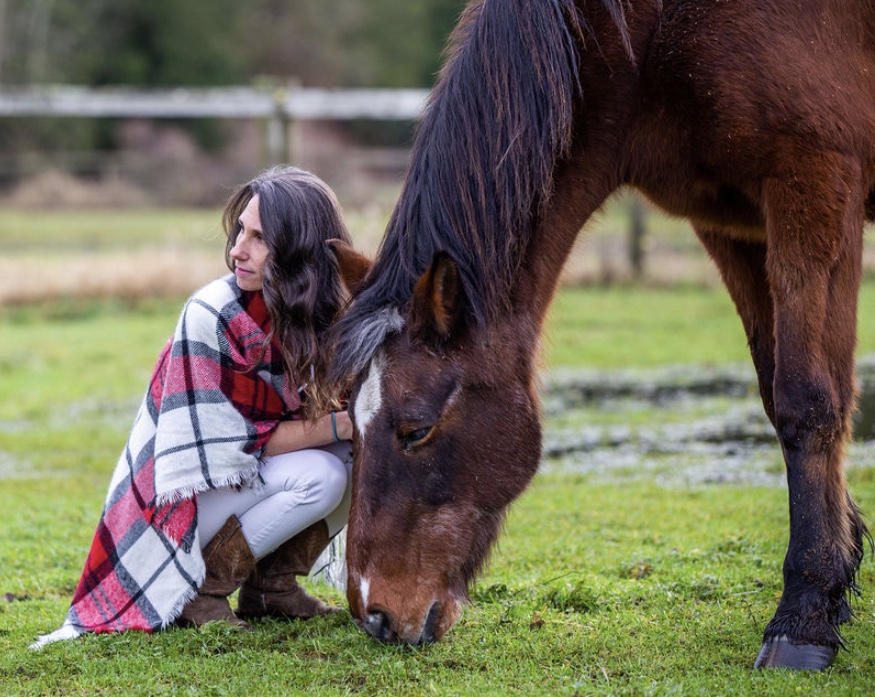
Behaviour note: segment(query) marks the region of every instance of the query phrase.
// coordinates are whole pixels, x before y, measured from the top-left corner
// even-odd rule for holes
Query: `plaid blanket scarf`
[[[62,628],[38,638],[32,649],[89,632],[115,632],[133,629],[153,631],[171,624],[196,591],[206,574],[198,536],[195,494],[206,489],[245,483],[257,477],[261,451],[279,421],[300,408],[300,398],[290,384],[277,346],[265,345],[270,320],[261,293],[242,292],[231,274],[203,287],[186,303],[173,336],[162,352],[126,444],[112,476],[106,501],[79,584]]]

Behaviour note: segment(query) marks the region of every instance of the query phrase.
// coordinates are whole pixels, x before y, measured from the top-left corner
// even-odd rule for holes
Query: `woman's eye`
[[[426,439],[431,432],[432,427],[423,427],[411,431],[403,432],[398,436],[403,449],[407,450],[411,447]]]

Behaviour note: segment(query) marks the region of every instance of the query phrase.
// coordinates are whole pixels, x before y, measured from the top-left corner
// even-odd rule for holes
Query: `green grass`
[[[687,286],[668,288],[652,288],[637,286],[564,288],[554,301],[545,333],[545,360],[547,367],[586,367],[611,370],[628,367],[652,367],[673,364],[722,364],[736,362],[749,362],[750,356],[742,327],[728,294],[722,287],[702,288]],[[863,283],[859,301],[858,356],[875,352],[875,280],[869,278]]]
[[[55,479],[3,482],[0,588],[18,599],[0,604],[1,683],[5,694],[50,695],[136,694],[259,695],[288,694],[520,695],[817,694],[869,695],[875,670],[875,627],[871,592],[856,605],[859,619],[844,632],[851,650],[840,654],[836,666],[823,675],[751,672],[750,666],[778,594],[786,515],[784,493],[776,489],[720,487],[667,491],[648,484],[621,487],[592,484],[585,476],[541,475],[512,510],[504,535],[460,622],[436,645],[423,648],[384,647],[366,638],[345,614],[307,622],[263,622],[250,634],[211,625],[199,631],[173,629],[160,633],[92,636],[32,653],[25,648],[36,632],[54,628],[64,613],[94,521],[94,496],[87,482]],[[854,482],[860,500],[871,507],[875,483]],[[875,588],[875,573],[867,562],[860,579],[864,589]],[[342,602],[337,593],[318,586],[316,592]]]
[[[37,211],[7,209],[0,212],[0,236],[7,251],[16,252],[26,250],[88,250],[122,248],[173,242],[189,245],[211,244],[214,239],[221,239],[220,211],[209,209],[149,209],[138,210],[75,210]],[[221,241],[217,248],[221,254]]]
[[[39,316],[22,317],[20,311],[2,323],[3,340],[0,346],[0,420],[33,419],[44,420],[58,415],[69,407],[127,400],[145,387],[162,347],[172,333],[182,301],[166,301],[147,307],[102,307],[83,314],[84,308],[78,307],[74,313],[43,319]]]
[[[875,569],[868,557],[859,576],[864,595],[855,604],[857,619],[844,630],[850,650],[841,652],[834,667],[821,675],[751,671],[764,627],[776,605],[787,532],[787,492],[778,488],[707,485],[663,488],[646,479],[615,481],[545,469],[511,510],[505,530],[461,620],[439,644],[422,648],[383,646],[366,638],[346,613],[308,622],[264,622],[249,634],[221,627],[86,637],[37,652],[26,649],[35,636],[59,626],[78,580],[114,464],[157,356],[173,327],[182,298],[126,302],[64,300],[0,311],[0,598],[0,687],[3,695],[556,695],[870,695],[875,673]],[[748,362],[747,349],[735,311],[722,288],[655,288],[563,289],[550,314],[544,352],[546,366],[609,370],[682,364]],[[0,238],[30,253],[33,237],[62,246],[134,244],[145,235],[172,235],[189,221],[192,236],[201,235],[199,214],[131,222],[129,216],[61,216],[42,232],[26,229],[33,219],[0,214]],[[875,283],[869,281],[861,296],[859,354],[875,352]],[[870,515],[875,509],[875,469],[855,467],[848,474],[858,504]],[[345,601],[340,592],[320,585],[313,590],[338,604]],[[95,242],[89,225],[101,227]]]
[[[722,289],[682,287],[669,289],[629,286],[613,288],[569,288],[562,291],[554,301],[546,334],[546,363],[548,367],[571,366],[611,369],[690,363],[719,364],[750,359],[744,333],[727,293]]]

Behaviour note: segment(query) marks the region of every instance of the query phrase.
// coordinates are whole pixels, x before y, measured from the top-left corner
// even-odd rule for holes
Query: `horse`
[[[585,223],[616,191],[636,190],[669,214],[687,219],[719,271],[745,330],[765,411],[773,426],[785,460],[789,502],[789,539],[783,566],[783,591],[753,666],[825,670],[837,655],[869,534],[847,486],[843,461],[856,400],[854,355],[864,222],[875,212],[875,2],[830,0],[475,0],[466,6],[450,38],[445,60],[417,128],[401,192],[373,261],[351,248],[334,246],[351,301],[336,326],[333,376],[349,390],[354,437],[353,499],[348,531],[348,601],[352,616],[367,634],[381,641],[414,644],[438,641],[456,622],[512,503],[524,491],[540,466],[542,439],[537,360],[544,320],[569,251]]]

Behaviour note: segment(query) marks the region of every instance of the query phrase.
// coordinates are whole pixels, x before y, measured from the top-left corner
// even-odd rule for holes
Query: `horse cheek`
[[[524,492],[536,472],[540,462],[542,451],[542,430],[539,411],[536,400],[528,395],[526,390],[519,388],[494,395],[477,409],[479,429],[488,436],[478,438],[479,458],[483,466],[478,469],[478,488],[481,492],[481,510],[492,511],[504,509]]]

